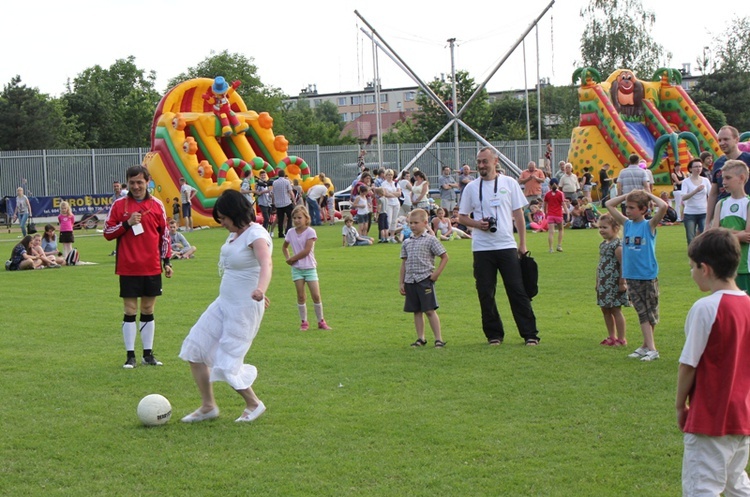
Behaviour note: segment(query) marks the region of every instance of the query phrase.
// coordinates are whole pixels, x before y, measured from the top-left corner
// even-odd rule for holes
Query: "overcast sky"
[[[295,96],[305,86],[315,84],[320,94],[357,90],[373,79],[372,44],[359,30],[366,25],[354,13],[355,9],[426,83],[442,73],[451,73],[448,38],[456,38],[455,57],[456,70],[467,70],[479,84],[485,79],[538,15],[548,6],[550,0],[523,0],[519,2],[493,2],[466,0],[454,4],[452,9],[438,8],[438,3],[409,0],[380,0],[376,2],[325,0],[318,2],[286,1],[215,3],[193,0],[38,0],[31,3],[3,2],[3,26],[0,30],[0,82],[4,86],[18,73],[24,84],[54,96],[64,92],[66,82],[93,65],[109,67],[115,60],[133,55],[139,68],[157,73],[157,91],[165,92],[167,81],[215,52],[226,50],[253,58],[262,82]],[[728,26],[734,14],[743,12],[739,0],[726,0],[718,10],[703,2],[676,10],[677,1],[643,0],[644,6],[657,15],[653,38],[672,54],[671,67],[680,68],[685,61],[693,65],[705,46],[712,46],[714,37]],[[538,25],[540,77],[550,78],[553,84],[568,84],[579,57],[580,39],[585,27],[579,13],[589,0],[557,0]],[[520,46],[487,84],[492,91],[524,88],[523,53]],[[415,85],[382,51],[378,56],[382,87],[390,88]],[[534,30],[526,40],[527,81],[531,87],[537,79],[536,38]]]

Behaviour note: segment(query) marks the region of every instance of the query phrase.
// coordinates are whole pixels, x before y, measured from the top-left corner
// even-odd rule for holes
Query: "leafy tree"
[[[415,113],[413,125],[401,125],[404,131],[411,126],[413,133],[409,138],[416,138],[418,142],[431,140],[447,123],[448,118],[445,112],[423,91],[419,91],[416,98],[417,105],[421,109]],[[487,91],[483,89],[461,116],[461,120],[478,132],[487,127],[488,112]],[[456,71],[457,96],[458,102],[453,108],[459,110],[464,102],[468,100],[478,86],[466,71]],[[452,79],[449,75],[445,80],[436,78],[427,85],[447,105],[452,106]],[[459,139],[468,141],[475,140],[473,136],[460,126],[459,131]],[[443,134],[439,141],[449,142],[453,140],[452,129]],[[405,143],[400,137],[408,135],[399,129],[399,141]]]
[[[423,130],[419,128],[413,116],[403,121],[399,121],[393,124],[381,137],[383,143],[420,143],[429,141],[431,137],[427,137]]]
[[[147,73],[135,66],[135,57],[131,56],[126,59],[120,59],[107,69],[97,65],[85,70],[74,79],[72,83],[68,81],[66,93],[62,97],[71,112],[77,119],[87,145],[92,148],[149,147],[150,129],[154,111],[160,98],[159,94],[154,88],[156,76],[154,71]]]
[[[350,136],[340,137],[343,125],[336,105],[331,102],[325,102],[313,109],[307,99],[299,99],[294,105],[279,112],[283,117],[282,125],[273,127],[276,134],[283,134],[291,143],[300,144],[316,144],[324,146],[356,143],[356,138]]]
[[[704,53],[702,62],[703,74],[699,79],[693,91],[693,98],[704,105],[708,105],[724,114],[723,122],[735,126],[742,132],[750,129],[750,115],[745,111],[750,105],[750,18],[734,19],[713,41],[714,46],[708,53]],[[716,129],[722,121],[719,115],[709,120]]]
[[[723,126],[727,124],[726,114],[706,101],[695,101],[696,104],[705,118],[706,118],[713,128],[714,130],[718,131]]]
[[[268,112],[277,120],[276,114],[281,108],[284,95],[280,89],[263,84],[258,74],[258,69],[254,62],[253,58],[248,58],[241,54],[231,53],[225,50],[217,54],[213,53],[200,62],[194,67],[190,67],[187,71],[169,80],[169,89],[182,82],[196,78],[214,78],[221,75],[229,82],[239,80],[243,83],[236,91],[243,99],[248,108],[259,113],[264,111]]]
[[[651,74],[659,66],[659,62],[665,55],[663,47],[654,41],[651,35],[656,18],[653,12],[644,9],[641,0],[590,0],[589,4],[579,12],[587,27],[581,37],[581,52],[582,62],[576,66],[596,67],[606,77],[617,69],[631,69],[643,78]],[[666,53],[666,60],[671,59],[671,53]]]
[[[741,131],[750,130],[750,117],[746,110],[750,105],[750,72],[735,72],[720,70],[709,75],[703,76],[699,79],[693,91],[693,98],[697,101],[701,101],[724,113],[726,122]]]
[[[543,138],[570,138],[573,129],[578,125],[580,118],[579,104],[577,86],[554,86],[548,85],[543,87],[541,92],[542,96],[541,105],[542,115],[547,124],[543,129]]]
[[[490,117],[484,136],[491,140],[521,140],[526,139],[527,135],[526,114],[526,108],[525,99],[519,99],[512,95],[507,95],[496,100],[490,104]],[[530,94],[529,97],[530,106],[529,110],[531,122],[536,123],[537,110],[536,95]],[[537,125],[531,124],[531,138],[536,138],[537,132]]]
[[[76,148],[82,144],[81,136],[77,133],[73,120],[66,116],[64,105],[59,101],[50,99],[46,94],[41,94],[37,88],[30,88],[22,84],[20,76],[15,76],[4,88],[0,96],[0,150],[28,150],[58,148]]]

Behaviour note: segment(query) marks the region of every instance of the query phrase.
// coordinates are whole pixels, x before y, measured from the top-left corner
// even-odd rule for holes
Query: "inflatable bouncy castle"
[[[243,173],[251,169],[254,178],[263,170],[267,171],[270,178],[275,178],[279,169],[284,169],[290,181],[298,178],[304,190],[317,183],[317,176],[311,178],[309,168],[302,158],[287,155],[288,141],[281,135],[275,136],[272,129],[273,119],[267,112],[258,113],[248,109],[241,97],[235,91],[240,85],[239,81],[229,84],[220,76],[214,79],[200,78],[186,81],[169,90],[158,105],[153,119],[151,135],[151,149],[142,162],[149,170],[153,183],[152,194],[161,200],[170,212],[173,199],[180,196],[180,179],[184,178],[188,184],[197,190],[191,205],[194,226],[216,226],[211,213],[216,200],[226,188],[239,190]]]
[[[677,162],[685,166],[689,158],[698,156],[701,151],[710,151],[716,158],[722,155],[716,133],[681,85],[681,73],[675,69],[662,68],[657,70],[650,81],[640,81],[632,71],[624,69],[614,71],[604,82],[594,68],[581,68],[573,73],[573,83],[580,81],[579,94],[580,120],[572,135],[568,158],[579,177],[586,167],[597,179],[602,165],[607,163],[612,166],[607,174],[617,178],[622,167],[627,165],[629,155],[635,153],[646,161],[653,174],[657,192],[672,189],[670,174]]]

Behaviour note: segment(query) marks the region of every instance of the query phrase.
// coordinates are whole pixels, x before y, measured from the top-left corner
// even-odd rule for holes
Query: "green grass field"
[[[122,307],[110,244],[100,234],[75,232],[82,260],[99,264],[54,270],[3,272],[0,365],[4,396],[0,408],[0,494],[16,496],[185,496],[297,496],[626,496],[630,495],[671,496],[680,494],[682,438],[675,422],[674,401],[677,361],[682,346],[684,316],[700,294],[690,278],[682,226],[659,228],[657,255],[660,264],[661,320],[655,335],[662,359],[648,364],[625,357],[641,342],[635,311],[627,309],[629,345],[626,350],[598,346],[607,333],[595,299],[594,280],[600,238],[596,230],[566,231],[563,253],[547,254],[546,234],[529,234],[529,247],[540,266],[540,292],[533,302],[542,339],[539,347],[524,347],[513,322],[500,284],[498,301],[507,331],[502,347],[488,347],[481,329],[469,240],[446,242],[450,260],[437,285],[445,349],[408,347],[415,339],[412,315],[402,312],[403,300],[398,291],[399,245],[342,248],[339,225],[319,227],[316,254],[326,317],[334,332],[299,331],[294,288],[278,239],[274,239],[274,277],[268,292],[271,305],[246,360],[260,369],[254,388],[269,410],[251,426],[233,423],[244,407],[240,397],[224,383],[215,385],[222,416],[217,420],[188,426],[178,420],[201,403],[187,365],[177,358],[181,342],[197,318],[218,293],[217,252],[227,233],[221,229],[200,230],[186,235],[198,248],[195,260],[174,262],[175,276],[164,282],[164,295],[157,300],[155,353],[165,366],[123,371]],[[171,400],[174,415],[166,427],[141,427],[135,412],[140,398],[158,392]],[[8,257],[19,233],[0,233],[0,250]]]

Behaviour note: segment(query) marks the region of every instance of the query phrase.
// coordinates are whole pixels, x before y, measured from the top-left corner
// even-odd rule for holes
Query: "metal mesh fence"
[[[31,196],[83,195],[110,193],[113,180],[125,181],[124,174],[129,165],[140,164],[148,150],[141,148],[119,149],[8,151],[0,151],[0,196],[14,196],[17,187],[23,186]],[[288,154],[301,157],[305,160],[313,174],[323,173],[332,180],[336,190],[346,190],[358,173],[357,162],[359,146],[332,146],[298,145],[290,147]],[[453,143],[435,143],[411,165],[425,172],[431,184],[435,184],[443,166],[447,165],[455,170],[462,164],[474,165],[476,153],[483,146],[477,142],[460,142],[459,147],[459,164],[455,164],[455,148]],[[517,141],[492,143],[500,152],[522,170],[530,159],[539,162],[539,141]],[[393,169],[397,172],[408,166],[426,144],[383,144],[383,167]],[[556,162],[567,158],[570,140],[553,140],[552,173],[556,172]],[[372,171],[379,167],[378,153],[375,147],[367,146],[366,164]],[[506,170],[508,174],[515,175],[513,170]],[[542,151],[547,143],[542,143]]]

